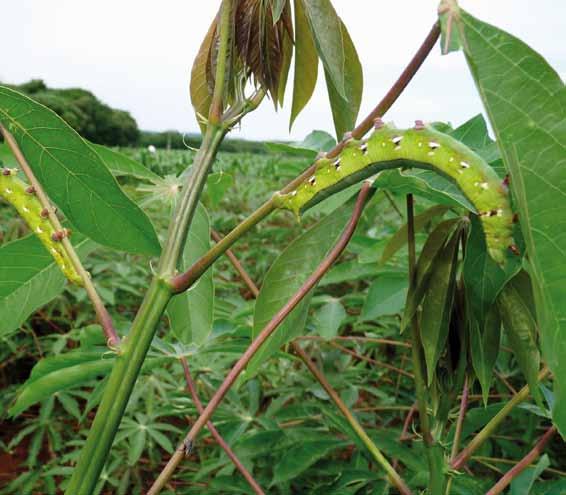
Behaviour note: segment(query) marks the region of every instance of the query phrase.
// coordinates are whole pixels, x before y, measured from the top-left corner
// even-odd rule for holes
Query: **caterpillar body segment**
[[[17,177],[17,169],[0,169],[0,196],[14,206],[19,214],[26,222],[30,229],[41,241],[68,280],[77,285],[83,285],[83,282],[60,241],[69,234],[67,230],[57,231],[53,226],[45,210],[37,198],[33,187],[29,186]]]
[[[510,205],[507,186],[481,157],[455,139],[419,122],[413,129],[397,129],[378,120],[374,131],[366,141],[347,138],[342,152],[335,158],[322,157],[317,160],[315,173],[289,193],[277,195],[275,201],[278,207],[291,210],[297,215],[335,193],[382,170],[401,167],[406,168],[414,167],[432,170],[444,176],[456,184],[476,209],[482,224],[490,256],[498,263],[504,264],[507,250],[514,247],[512,235],[513,215]]]

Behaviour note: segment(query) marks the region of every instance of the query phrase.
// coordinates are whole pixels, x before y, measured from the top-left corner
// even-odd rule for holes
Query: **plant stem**
[[[237,468],[253,490],[258,495],[265,495],[264,492],[257,482],[235,454],[227,443],[222,437],[211,421],[207,421],[207,427],[219,446],[224,450],[226,454]],[[195,384],[192,378],[187,360],[184,356],[180,358],[180,360],[183,367],[187,388],[191,396],[197,410],[199,414],[202,414],[204,408],[198,396]]]
[[[466,463],[471,456],[494,432],[505,418],[508,416],[515,406],[526,400],[529,395],[529,388],[526,384],[521,390],[506,403],[503,407],[484,427],[460,453],[457,457],[453,458],[450,463],[450,467],[457,470],[461,469]],[[539,372],[538,379],[540,381],[550,374],[550,370],[545,367]]]
[[[174,278],[171,284],[176,294],[187,289],[230,247],[241,237],[258,223],[270,214],[275,208],[272,197],[206,253],[191,267],[185,273]],[[417,72],[438,40],[440,33],[440,28],[438,22],[435,23],[416,53],[397,80],[377,105],[352,132],[353,137],[359,138],[366,134],[371,128],[375,119],[382,116],[389,110],[399,97]],[[313,164],[301,174],[281,189],[280,193],[286,193],[292,190],[312,174],[317,165]],[[341,142],[326,154],[330,157],[338,155],[345,144]]]
[[[225,253],[225,254],[246,285],[252,293],[253,297],[256,298],[259,294],[259,290],[249,275],[245,270],[242,265],[237,258],[229,248]],[[211,231],[211,235],[215,242],[219,243],[222,239],[222,237],[219,233],[212,229]]]
[[[342,413],[358,437],[370,452],[375,460],[385,471],[389,480],[399,491],[403,495],[409,495],[412,493],[406,484],[393,467],[384,456],[342,400],[337,392],[332,387],[324,375],[316,366],[297,342],[292,342],[293,350],[304,363],[312,374],[326,391],[337,407]]]
[[[124,412],[161,317],[172,295],[171,287],[167,283],[174,274],[207,176],[219,146],[230,126],[208,124],[201,147],[194,160],[193,169],[169,227],[168,237],[160,259],[157,274],[153,279],[147,292],[122,349],[122,353],[118,356],[114,365],[100,405],[77,464],[65,493],[69,495],[91,495],[106,461]],[[224,18],[231,18],[231,0],[224,0],[220,36],[220,51],[227,59],[231,25]],[[217,60],[216,81],[225,81],[225,62]],[[215,91],[216,101],[219,93]]]
[[[463,389],[462,394],[458,417],[451,451],[451,455],[450,459],[452,460],[456,457],[458,452],[462,434],[464,422],[465,417],[468,405],[469,389],[468,379],[468,375],[466,375],[464,381]],[[448,480],[446,490],[446,495],[450,495],[450,491],[452,483],[453,478],[451,476]]]
[[[410,348],[411,344],[407,342],[389,339],[366,337],[360,336],[350,335],[348,336],[337,336],[332,338],[331,341],[349,341],[371,343],[395,346]],[[308,336],[299,336],[294,340],[307,340],[324,341],[328,341],[320,336],[306,335]]]
[[[327,343],[333,347],[359,360],[367,362],[379,367],[385,368],[412,379],[415,377],[412,374],[404,370],[384,362],[375,360],[364,355],[361,355],[343,346],[336,343],[336,342],[331,341]]]
[[[100,297],[88,273],[84,268],[70,240],[66,236],[62,238],[61,242],[75,269],[81,278],[86,292],[93,305],[94,310],[106,336],[107,344],[111,349],[119,346],[120,340],[113,325],[112,319]],[[38,200],[47,214],[49,220],[57,232],[62,232],[63,228],[49,199],[43,188],[33,172],[12,134],[0,124],[0,131],[22,170],[26,176],[30,184],[34,189]]]
[[[165,283],[155,277],[150,286],[143,303],[138,312],[128,335],[122,342],[122,353],[117,356],[106,386],[102,400],[90,429],[86,442],[65,493],[69,495],[90,495],[96,486],[100,473],[103,468],[132,390],[162,314],[171,296],[169,289]]]
[[[423,361],[421,353],[421,343],[417,317],[414,317],[411,322],[412,348],[412,356],[414,372],[417,404],[419,412],[419,422],[425,445],[432,445],[433,441],[430,429],[430,425],[427,410],[426,386],[423,371]],[[407,209],[408,249],[409,259],[409,291],[415,290],[416,255],[414,221],[413,194],[408,194],[406,199]]]
[[[497,495],[503,492],[507,486],[535,460],[544,450],[544,448],[548,442],[554,435],[557,431],[556,427],[553,426],[547,430],[545,434],[541,437],[530,452],[501,478],[485,495]]]
[[[328,255],[309,278],[278,313],[271,320],[252,343],[234,366],[203,412],[160,474],[149,491],[147,495],[155,495],[160,492],[184,457],[184,446],[193,443],[197,435],[210,418],[230,388],[255,354],[271,334],[275,331],[285,318],[304,298],[310,292],[329,269],[346,247],[357,225],[370,191],[370,184],[366,180],[360,192],[350,220],[337,243]]]

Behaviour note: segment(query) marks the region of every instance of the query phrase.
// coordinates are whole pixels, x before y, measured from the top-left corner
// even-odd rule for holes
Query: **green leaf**
[[[135,466],[142,454],[145,446],[146,438],[146,429],[140,427],[139,429],[135,430],[132,434],[128,436],[130,447],[128,450],[128,466]]]
[[[444,349],[448,335],[453,305],[458,263],[458,250],[461,232],[457,231],[450,240],[438,253],[431,266],[430,278],[422,305],[422,311],[420,325],[421,339],[426,363],[428,384],[430,386],[435,375],[436,365]]]
[[[9,410],[10,417],[16,416],[32,405],[51,396],[58,391],[79,386],[89,380],[104,375],[110,371],[114,362],[112,358],[104,359],[101,352],[93,352],[75,351],[70,353],[43,359],[33,369],[30,377],[21,388],[15,403]]]
[[[544,471],[551,465],[550,460],[547,454],[544,454],[534,467],[529,467],[515,478],[513,480],[511,484],[509,495],[528,495],[532,493],[531,491],[535,482]]]
[[[146,180],[153,182],[161,180],[161,177],[150,170],[145,166],[140,163],[121,153],[108,147],[92,143],[89,144],[103,161],[114,176],[117,177],[126,175],[135,177],[139,179]]]
[[[308,441],[290,448],[278,463],[274,466],[274,477],[271,486],[280,484],[295,478],[304,472],[311,466],[330,452],[343,445],[344,441],[328,440]]]
[[[538,384],[537,376],[540,368],[540,356],[537,344],[537,327],[526,302],[522,298],[513,283],[515,278],[502,289],[497,299],[497,304],[508,340],[523,374],[526,378],[533,396],[542,409],[542,396]]]
[[[314,317],[317,333],[322,337],[326,339],[331,339],[337,336],[342,322],[347,318],[347,314],[339,299],[333,299],[317,310]]]
[[[403,332],[411,321],[423,299],[428,288],[429,281],[432,273],[432,267],[439,253],[443,248],[448,240],[456,229],[464,228],[465,225],[461,219],[451,219],[442,222],[431,232],[419,256],[416,269],[416,277],[414,290],[408,293],[407,301],[401,324],[401,332]]]
[[[3,167],[13,168],[18,167],[17,161],[11,152],[8,146],[4,141],[0,145],[0,166]]]
[[[211,267],[199,279],[194,286],[185,292],[174,296],[168,304],[167,311],[173,333],[179,341],[185,344],[195,344],[199,345],[206,341],[212,330],[214,299],[213,271]],[[182,269],[187,269],[205,253],[210,249],[210,224],[208,215],[204,207],[199,203],[189,232],[183,255]]]
[[[566,435],[566,378],[566,306],[564,302],[564,281],[566,277],[566,120],[566,89],[559,75],[541,56],[524,43],[506,32],[476,19],[461,10],[459,20],[460,35],[469,65],[495,133],[502,156],[511,177],[511,186],[520,215],[521,226],[530,258],[544,358],[555,376],[556,403],[553,418],[562,435]]]
[[[234,182],[233,176],[224,172],[209,174],[206,184],[206,192],[210,200],[212,207],[217,207],[220,203],[228,189],[233,186]]]
[[[285,143],[269,142],[265,144],[268,150],[275,153],[285,153],[292,156],[302,157],[314,160],[320,151],[328,151],[336,145],[336,139],[325,131],[315,130],[310,133],[302,142],[294,143]]]
[[[318,56],[315,45],[312,32],[305,14],[303,0],[294,0],[295,24],[295,63],[294,76],[293,97],[290,121],[290,129],[299,114],[310,100],[315,88],[318,75]]]
[[[150,221],[140,208],[126,196],[100,157],[77,133],[52,111],[24,95],[4,87],[0,87],[0,121],[14,136],[34,173],[50,198],[61,210],[76,229],[102,245],[129,252],[156,255],[160,252],[159,241]]]
[[[482,114],[478,114],[470,119],[460,126],[448,133],[453,137],[466,145],[470,148],[475,151],[481,150],[493,142],[489,136],[487,124]]]
[[[361,318],[363,321],[374,320],[385,315],[392,315],[400,313],[405,304],[408,286],[408,278],[405,274],[386,273],[377,277],[370,287],[362,310]]]
[[[510,253],[504,268],[492,259],[487,250],[484,234],[479,219],[474,215],[471,224],[471,229],[466,246],[466,252],[463,269],[463,276],[470,304],[470,310],[479,318],[486,314],[489,309],[494,303],[500,291],[511,278],[517,274],[521,267],[520,259]]]
[[[425,198],[435,203],[451,206],[463,207],[469,211],[477,213],[474,207],[461,192],[457,185],[435,172],[419,169],[413,169],[405,171],[398,169],[382,171],[379,175],[374,183],[374,187],[387,190],[393,193],[405,195],[411,193]]]
[[[345,61],[344,72],[345,96],[338,90],[329,71],[325,67],[325,75],[330,103],[337,136],[341,138],[345,132],[350,131],[354,128],[360,107],[363,89],[363,74],[362,67],[355,48],[348,32],[343,22],[340,22]]]
[[[408,235],[408,227],[405,223],[390,239],[383,250],[380,263],[385,263],[400,249],[407,243]],[[424,212],[414,217],[414,226],[415,232],[421,231],[434,218],[438,216],[442,217],[449,208],[443,205],[438,205],[428,209]]]
[[[468,326],[470,333],[470,337],[472,364],[482,389],[484,405],[486,405],[493,377],[493,369],[500,349],[501,320],[495,304],[489,311],[485,317],[480,320],[469,314]]]
[[[29,236],[4,245],[0,247],[0,336],[4,335],[17,329],[23,324],[32,313],[56,297],[64,288],[66,284],[66,279],[51,256],[36,236]],[[96,247],[92,241],[77,236],[74,247],[80,257],[85,257]]]
[[[345,66],[346,64],[346,58],[343,33],[342,32],[342,23],[333,6],[330,0],[303,0],[304,11],[309,23],[314,38],[316,49],[325,69],[337,92],[342,98],[347,99]],[[304,67],[300,67],[301,72]]]
[[[216,17],[212,23],[203,40],[192,66],[190,82],[190,98],[196,114],[197,120],[203,134],[206,126],[198,116],[208,118],[209,110],[212,98],[212,90],[213,86],[209,80],[210,74],[213,79],[213,72],[209,65],[218,22]]]
[[[332,248],[351,215],[353,204],[349,203],[321,221],[290,244],[275,261],[266,275],[256,302],[252,337],[255,339],[261,331],[304,283]],[[245,374],[247,378],[253,376],[263,362],[273,355],[283,345],[303,332],[309,305],[312,294],[308,294],[303,300],[288,316],[253,357],[249,364]]]

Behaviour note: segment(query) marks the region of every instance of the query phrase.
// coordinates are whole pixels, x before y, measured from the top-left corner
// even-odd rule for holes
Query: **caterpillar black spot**
[[[48,213],[43,207],[35,195],[35,189],[16,177],[17,170],[4,168],[0,175],[0,196],[14,206],[20,215],[26,222],[30,229],[41,241],[68,280],[77,285],[83,285],[82,279],[76,270],[61,242],[70,232],[66,229],[59,231],[55,229],[48,217]]]
[[[400,167],[412,167],[432,170],[446,177],[457,185],[479,213],[490,256],[501,265],[505,264],[506,250],[514,248],[512,233],[513,216],[508,195],[507,179],[502,182],[494,170],[478,155],[466,146],[453,138],[417,121],[413,129],[397,129],[376,119],[374,132],[368,139],[360,141],[347,137],[344,148],[338,157],[330,159],[323,156],[317,160],[315,174],[288,193],[275,195],[275,202],[278,207],[291,210],[298,216],[303,212],[331,195],[382,170]]]

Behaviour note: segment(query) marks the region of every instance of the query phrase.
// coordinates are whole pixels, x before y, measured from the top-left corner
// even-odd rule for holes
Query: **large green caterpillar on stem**
[[[74,284],[83,285],[83,281],[71,261],[61,241],[69,234],[67,230],[60,231],[56,230],[49,219],[48,214],[37,198],[33,187],[28,185],[18,178],[16,169],[2,168],[0,175],[0,196],[14,206],[20,215],[26,222],[30,229],[39,239],[52,256],[64,275]]]
[[[417,120],[414,128],[402,130],[383,123],[382,119],[376,119],[374,131],[368,139],[360,141],[352,138],[350,134],[346,135],[343,149],[337,157],[328,158],[324,155],[318,157],[314,174],[287,194],[277,194],[274,199],[277,207],[291,210],[297,215],[335,193],[382,170],[401,167],[406,168],[414,167],[432,170],[455,182],[477,211],[481,220],[490,256],[502,266],[505,262],[507,248],[518,254],[512,235],[513,214],[510,205],[507,180],[502,181],[491,167],[478,155],[457,140]]]

